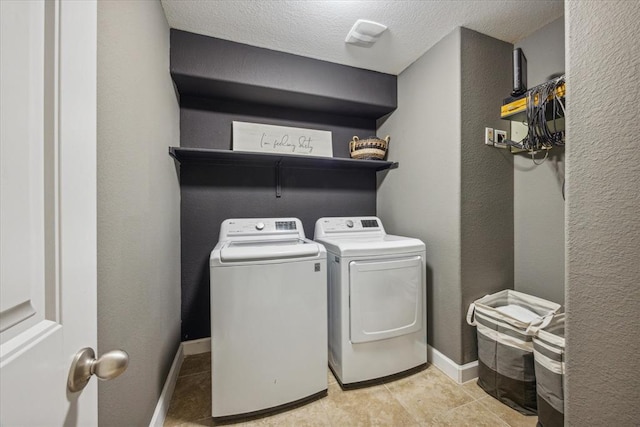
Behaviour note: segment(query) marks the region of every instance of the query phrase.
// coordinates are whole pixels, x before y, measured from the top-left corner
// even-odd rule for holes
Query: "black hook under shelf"
[[[276,177],[276,198],[280,198],[281,196],[281,160],[276,163],[275,169]]]

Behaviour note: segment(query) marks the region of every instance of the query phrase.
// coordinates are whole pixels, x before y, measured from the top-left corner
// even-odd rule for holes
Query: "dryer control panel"
[[[353,233],[372,234],[382,235],[386,234],[381,222],[377,217],[330,217],[328,218],[321,218],[316,222],[315,233],[315,238],[319,238],[331,234]]]

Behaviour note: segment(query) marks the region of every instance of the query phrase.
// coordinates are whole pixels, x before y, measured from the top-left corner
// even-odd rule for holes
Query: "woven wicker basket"
[[[388,135],[384,140],[375,137],[371,137],[362,140],[355,136],[354,136],[352,141],[349,142],[349,149],[351,158],[357,159],[376,160],[383,160],[386,155],[390,138]]]

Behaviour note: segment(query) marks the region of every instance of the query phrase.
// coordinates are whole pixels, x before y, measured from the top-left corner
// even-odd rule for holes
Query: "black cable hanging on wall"
[[[564,146],[565,136],[564,130],[559,130],[556,121],[560,118],[565,116],[565,107],[558,93],[560,88],[565,84],[565,76],[562,75],[527,91],[526,116],[526,124],[528,128],[528,133],[522,141],[518,142],[510,140],[505,141],[507,145],[529,152],[535,164],[540,164],[546,160],[549,150],[555,146]],[[536,162],[535,154],[541,151],[545,151],[545,156],[541,163]]]

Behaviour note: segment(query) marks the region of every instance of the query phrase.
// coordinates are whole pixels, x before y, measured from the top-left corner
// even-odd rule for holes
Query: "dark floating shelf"
[[[395,111],[397,107],[397,76],[338,64],[191,33],[171,28],[170,37],[170,73],[182,100],[197,98],[238,101],[264,106],[273,106],[375,120]]]
[[[318,157],[264,153],[254,153],[215,149],[169,147],[169,154],[180,163],[208,163],[213,164],[270,166],[331,169],[366,169],[378,171],[397,168],[399,163],[389,161]]]

